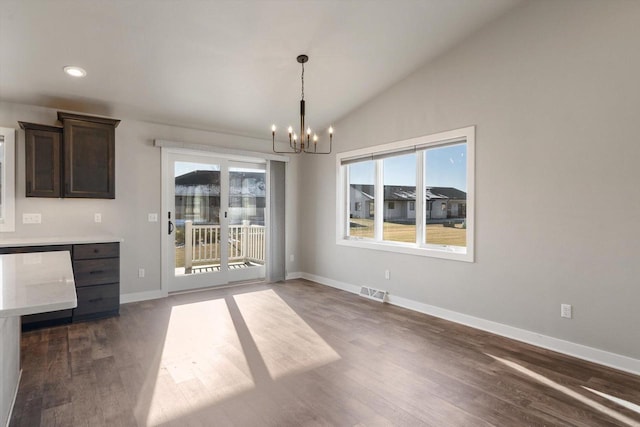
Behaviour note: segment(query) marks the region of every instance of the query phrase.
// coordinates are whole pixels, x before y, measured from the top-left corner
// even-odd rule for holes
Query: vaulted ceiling
[[[515,5],[521,0],[351,0],[294,1],[244,0],[225,1],[183,0],[0,0],[0,100],[126,118],[268,138],[271,124],[297,124],[301,69],[295,57],[305,52],[310,58],[305,67],[305,94],[308,122],[313,127],[324,128],[467,37]],[[75,80],[61,72],[64,65],[78,65],[87,70],[87,77]]]

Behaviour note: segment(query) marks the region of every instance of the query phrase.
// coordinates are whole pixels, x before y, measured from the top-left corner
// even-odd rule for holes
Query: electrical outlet
[[[157,222],[158,220],[158,214],[156,213],[149,213],[148,216],[148,222]]]
[[[23,213],[22,220],[23,224],[40,224],[41,222],[41,214],[39,213]]]
[[[145,276],[145,269],[143,268],[139,268],[138,271],[138,277],[140,278],[144,278]]]
[[[102,218],[101,213],[94,213],[94,222],[96,223],[100,223],[102,222]]]
[[[386,269],[384,275],[386,280],[389,280],[390,278],[390,270]]]
[[[572,317],[572,306],[569,304],[561,304],[561,317],[571,319]]]

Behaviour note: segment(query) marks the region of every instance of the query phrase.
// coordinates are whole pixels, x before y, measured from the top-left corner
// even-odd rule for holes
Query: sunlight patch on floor
[[[237,295],[233,297],[241,312],[242,316],[272,379],[277,379],[285,376],[312,369],[340,359],[339,354],[316,333],[295,311],[272,290],[261,291]]]
[[[486,353],[486,355],[503,364],[547,386],[556,390],[611,417],[632,427],[640,427],[640,423],[618,412],[564,386],[546,377],[528,369],[521,365],[511,361]]]
[[[172,308],[156,381],[147,416],[147,425],[156,425],[174,419],[205,406],[254,388],[254,383],[230,314],[224,299],[206,301],[176,306]]]
[[[640,414],[640,405],[635,404],[626,400],[589,388],[585,386],[581,387],[585,389],[604,398],[609,400],[630,410]]]

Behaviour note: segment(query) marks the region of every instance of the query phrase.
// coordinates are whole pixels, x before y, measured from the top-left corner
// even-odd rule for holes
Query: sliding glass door
[[[265,231],[266,221],[265,210],[267,194],[265,164],[236,161],[204,155],[168,153],[164,171],[166,208],[165,271],[168,292],[182,291],[227,284],[231,282],[264,278],[265,272]]]

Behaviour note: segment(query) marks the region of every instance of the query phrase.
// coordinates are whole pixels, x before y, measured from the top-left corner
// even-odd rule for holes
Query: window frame
[[[475,237],[475,125],[462,128],[340,153],[336,154],[336,245],[387,251],[406,254],[470,262],[474,262]],[[380,210],[385,206],[383,199],[383,173],[381,165],[383,157],[406,154],[412,151],[416,152],[416,243],[384,241],[382,231],[383,219],[382,212],[376,212],[374,228],[374,238],[353,237],[349,235],[350,198],[348,165],[355,161],[374,160],[376,173],[376,194],[373,201]],[[466,216],[466,247],[429,244],[424,242],[425,219],[426,213],[424,174],[424,154],[428,149],[457,144],[466,142],[466,181],[467,185]]]

